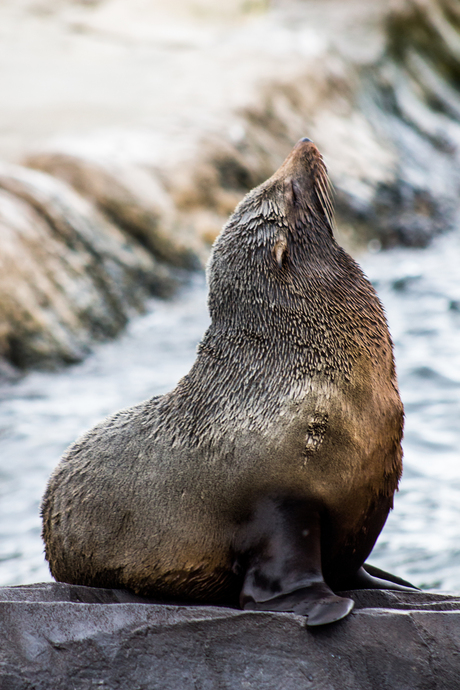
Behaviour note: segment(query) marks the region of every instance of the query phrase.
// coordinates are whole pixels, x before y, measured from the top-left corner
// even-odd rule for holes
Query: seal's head
[[[337,245],[333,237],[333,213],[330,184],[323,158],[313,142],[304,137],[295,146],[280,168],[269,179],[246,195],[239,205],[216,241],[208,267],[209,292],[209,307],[213,320],[218,318],[218,313],[225,304],[237,305],[240,316],[243,302],[247,302],[253,316],[248,315],[249,323],[254,320],[254,303],[277,301],[279,288],[292,299],[294,285],[311,281],[315,274],[322,273],[326,263],[336,262]]]
[[[302,221],[327,227],[332,236],[333,226],[333,208],[331,200],[331,186],[323,159],[315,144],[308,138],[302,138],[295,146],[285,161],[272,177],[257,189],[265,195],[269,194],[275,196],[278,202],[278,210],[284,213],[286,219],[292,223]]]

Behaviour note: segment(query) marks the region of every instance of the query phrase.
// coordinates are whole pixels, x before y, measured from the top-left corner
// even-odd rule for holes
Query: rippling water
[[[396,573],[423,587],[460,592],[460,233],[440,239],[427,250],[399,249],[361,257],[361,263],[375,285],[386,308],[395,345],[400,387],[406,410],[405,472],[393,511],[370,559],[372,563]],[[84,363],[58,373],[32,373],[17,383],[0,387],[0,585],[50,580],[40,538],[39,502],[48,476],[65,448],[78,435],[106,415],[150,396],[167,392],[190,367],[195,357],[196,345],[208,324],[204,278],[198,277],[177,300],[171,303],[152,301],[149,313],[132,321],[126,333],[115,342],[100,345]]]
[[[399,492],[395,498],[395,506],[369,560],[378,565],[406,577],[420,586],[451,591],[460,591],[460,232],[442,238],[426,250],[400,249],[365,257],[361,262],[385,306],[394,342],[399,383],[406,414],[404,446],[404,473]]]

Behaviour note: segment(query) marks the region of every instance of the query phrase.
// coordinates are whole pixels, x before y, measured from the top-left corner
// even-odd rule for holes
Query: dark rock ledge
[[[152,603],[126,592],[52,583],[0,588],[0,686],[2,690],[110,688],[132,690],[196,690],[219,689],[296,690],[307,688],[318,690],[409,690],[458,689],[460,674],[460,596],[418,592],[360,591],[350,593],[356,603],[355,611],[342,622],[316,629],[307,629],[303,618],[295,615],[264,612],[246,612],[210,606],[183,606]]]

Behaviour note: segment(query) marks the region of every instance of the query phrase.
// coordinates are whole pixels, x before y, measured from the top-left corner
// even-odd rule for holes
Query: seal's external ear
[[[279,235],[274,245],[272,252],[275,259],[280,269],[283,267],[284,260],[287,255],[287,238],[283,235]]]

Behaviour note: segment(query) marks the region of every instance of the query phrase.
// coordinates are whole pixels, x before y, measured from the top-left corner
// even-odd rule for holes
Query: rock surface
[[[0,684],[3,690],[47,690],[52,687],[82,690],[95,687],[132,690],[244,689],[267,690],[310,688],[319,690],[457,690],[460,671],[460,597],[422,592],[358,591],[348,593],[356,602],[355,611],[344,621],[317,629],[306,629],[304,618],[291,614],[239,611],[225,608],[151,603],[127,592],[54,583],[0,588]]]

